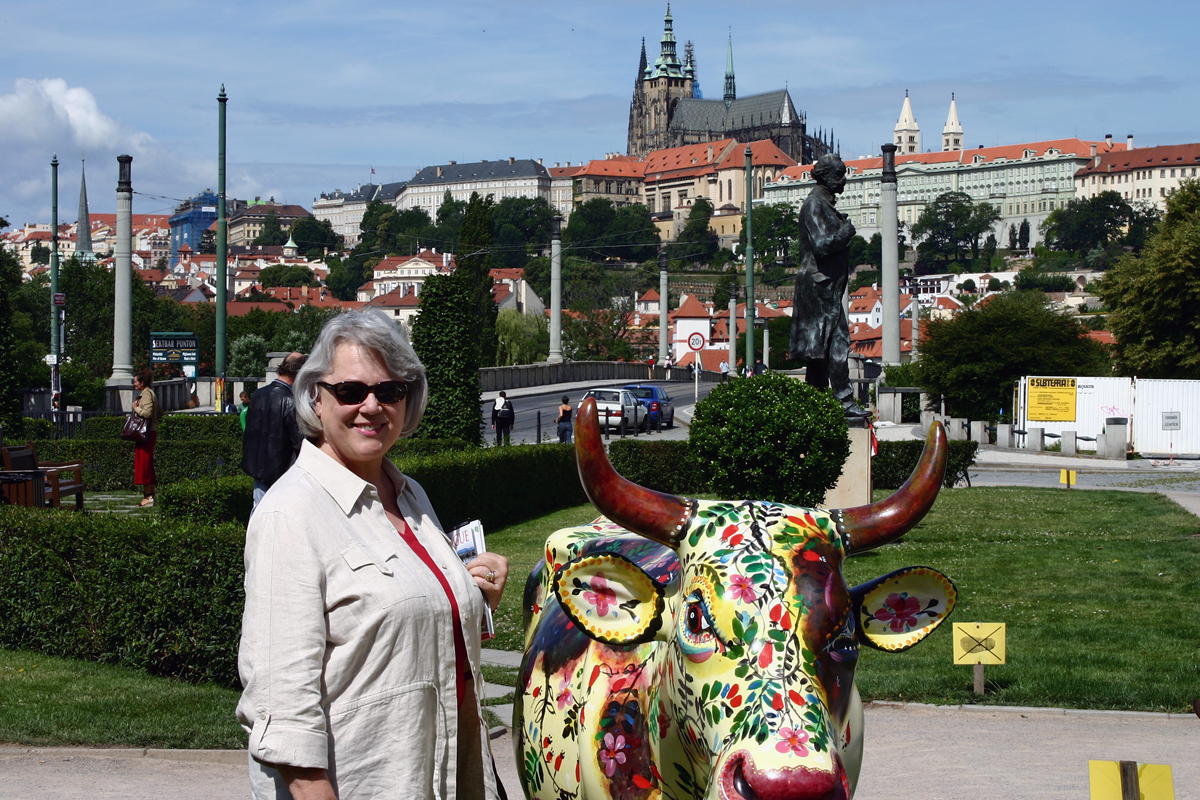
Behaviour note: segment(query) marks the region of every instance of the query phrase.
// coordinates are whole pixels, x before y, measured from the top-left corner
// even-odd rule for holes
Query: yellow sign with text
[[[1044,378],[1032,377],[1028,379],[1027,394],[1027,421],[1045,421],[1072,422],[1076,421],[1076,378]]]
[[[1146,764],[1137,764],[1137,796],[1145,800],[1175,800],[1172,774],[1170,765]],[[1123,793],[1119,762],[1090,760],[1089,765],[1090,789],[1090,800],[1123,800],[1127,795]]]
[[[987,665],[1006,664],[1006,623],[984,623],[970,622],[968,623],[953,623],[953,664],[964,665],[982,664]]]

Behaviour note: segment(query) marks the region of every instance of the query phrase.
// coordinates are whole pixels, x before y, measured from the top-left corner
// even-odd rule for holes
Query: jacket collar
[[[313,476],[330,495],[346,515],[350,515],[365,492],[374,497],[378,496],[376,488],[349,470],[309,441],[305,439],[295,465]],[[398,495],[403,494],[407,487],[407,479],[385,455],[383,462],[384,472],[392,479]]]

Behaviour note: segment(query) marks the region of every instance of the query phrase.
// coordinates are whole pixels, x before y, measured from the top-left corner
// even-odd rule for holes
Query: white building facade
[[[501,161],[487,161],[462,164],[452,161],[445,165],[425,167],[407,183],[405,189],[396,197],[395,204],[398,209],[422,208],[434,219],[447,191],[455,201],[469,201],[471,194],[478,192],[480,196],[493,195],[496,201],[511,197],[534,198],[540,197],[550,203],[552,176],[539,160],[509,158]]]

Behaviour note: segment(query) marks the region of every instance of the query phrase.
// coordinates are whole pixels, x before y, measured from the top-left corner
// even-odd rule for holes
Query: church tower
[[[733,65],[732,44],[731,31],[729,34],[726,69],[724,83],[724,103],[727,109],[731,106],[736,97],[736,84]]]
[[[81,158],[81,185],[78,215],[76,229],[76,253],[82,261],[92,257],[92,243],[90,233],[90,217],[86,189],[86,178],[84,166],[84,159]]]
[[[954,94],[953,92],[947,121],[942,134],[942,151],[958,151],[963,149],[963,130],[959,120]]]
[[[654,64],[642,67],[642,77],[636,89],[632,106],[628,139],[628,154],[639,158],[647,152],[671,146],[667,131],[679,100],[693,97],[694,65],[683,65],[677,53],[677,43],[673,30],[673,19],[668,3],[660,46],[660,53]],[[643,45],[643,64],[646,64]]]
[[[921,152],[921,143],[920,130],[914,115],[907,90],[899,119],[894,129],[894,142],[898,149],[899,154],[912,154]]]

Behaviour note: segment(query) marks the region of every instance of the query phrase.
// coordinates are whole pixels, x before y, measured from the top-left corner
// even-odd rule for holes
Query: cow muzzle
[[[722,800],[850,800],[848,778],[839,757],[834,755],[834,767],[832,771],[803,766],[758,768],[751,754],[744,750],[740,750],[727,759],[720,772],[718,797]]]

